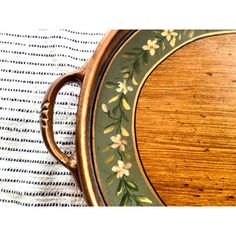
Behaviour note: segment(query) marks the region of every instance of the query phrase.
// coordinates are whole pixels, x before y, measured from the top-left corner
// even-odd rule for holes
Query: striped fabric
[[[45,92],[53,81],[61,75],[79,68],[91,56],[105,32],[81,32],[69,30],[36,30],[28,32],[0,32],[0,205],[42,206],[86,206],[82,192],[79,191],[70,173],[49,154],[42,140],[40,129],[39,118],[40,106]],[[54,114],[54,128],[55,138],[59,147],[67,154],[71,154],[75,147],[74,143],[76,106],[80,89],[76,84],[66,85],[57,96]]]

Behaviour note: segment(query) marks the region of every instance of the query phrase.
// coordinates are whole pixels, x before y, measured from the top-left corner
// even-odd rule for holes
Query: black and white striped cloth
[[[86,204],[82,194],[75,185],[75,183],[69,171],[66,169],[49,154],[42,140],[40,129],[39,118],[40,106],[45,93],[51,83],[61,75],[79,68],[91,56],[105,32],[82,32],[63,29],[65,30],[40,30],[20,32],[0,32],[0,205],[44,206],[85,206]],[[72,153],[74,149],[75,121],[76,106],[80,90],[77,85],[73,84],[64,87],[60,92],[57,98],[54,115],[54,128],[55,138],[59,147],[67,153]]]

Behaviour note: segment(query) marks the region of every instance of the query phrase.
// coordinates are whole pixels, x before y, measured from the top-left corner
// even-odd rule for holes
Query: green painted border
[[[151,71],[167,57],[179,48],[194,40],[208,36],[236,32],[227,30],[143,30],[135,33],[131,37],[117,52],[108,66],[101,82],[97,98],[94,123],[95,131],[94,143],[95,151],[94,159],[96,172],[102,193],[107,204],[115,206],[119,205],[124,206],[159,206],[164,205],[151,186],[142,169],[135,144],[134,123],[135,110],[138,96],[142,86]]]

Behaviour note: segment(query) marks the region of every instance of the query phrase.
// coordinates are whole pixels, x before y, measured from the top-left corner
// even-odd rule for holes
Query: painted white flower
[[[116,90],[117,92],[122,93],[126,95],[128,91],[133,91],[133,88],[131,86],[127,86],[127,80],[123,80],[123,82],[118,82],[119,89],[118,87]]]
[[[108,113],[108,109],[106,105],[106,104],[103,103],[102,106],[102,110],[104,113]]]
[[[179,34],[173,31],[175,30],[168,29],[166,30],[165,30],[160,34],[165,37],[166,37],[167,41],[170,41],[172,37],[175,37]]]
[[[113,166],[112,169],[113,172],[116,172],[116,177],[118,178],[122,178],[123,176],[124,175],[129,176],[129,170],[132,166],[133,165],[129,162],[125,163],[123,161],[119,160],[118,159],[118,164],[117,166]]]
[[[152,40],[150,39],[148,40],[146,45],[143,45],[143,50],[148,51],[149,51],[151,56],[153,56],[155,53],[156,49],[160,48],[159,47],[159,45],[157,45],[157,40]]]
[[[176,36],[179,34],[177,33],[173,30],[168,29],[170,30],[165,30],[160,34],[165,37],[166,37],[167,41],[169,41],[171,46],[174,47],[176,42]]]
[[[124,152],[125,150],[125,145],[127,145],[127,141],[126,140],[122,140],[121,137],[121,135],[119,134],[115,135],[117,136],[112,136],[111,139],[113,143],[111,146],[113,149],[119,148],[119,150]]]

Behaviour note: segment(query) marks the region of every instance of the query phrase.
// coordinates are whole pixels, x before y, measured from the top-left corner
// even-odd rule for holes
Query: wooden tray
[[[51,154],[70,170],[79,186],[83,191],[89,205],[128,206],[161,206],[165,205],[182,206],[236,205],[236,128],[236,31],[232,30],[145,30],[131,31],[121,30],[108,33],[98,47],[92,58],[79,70],[64,76],[55,81],[49,89],[42,104],[41,119],[42,134],[46,145]],[[54,103],[58,92],[67,82],[78,82],[82,84],[80,99],[78,107],[76,131],[76,150],[72,157],[67,157],[55,144],[52,124]]]

